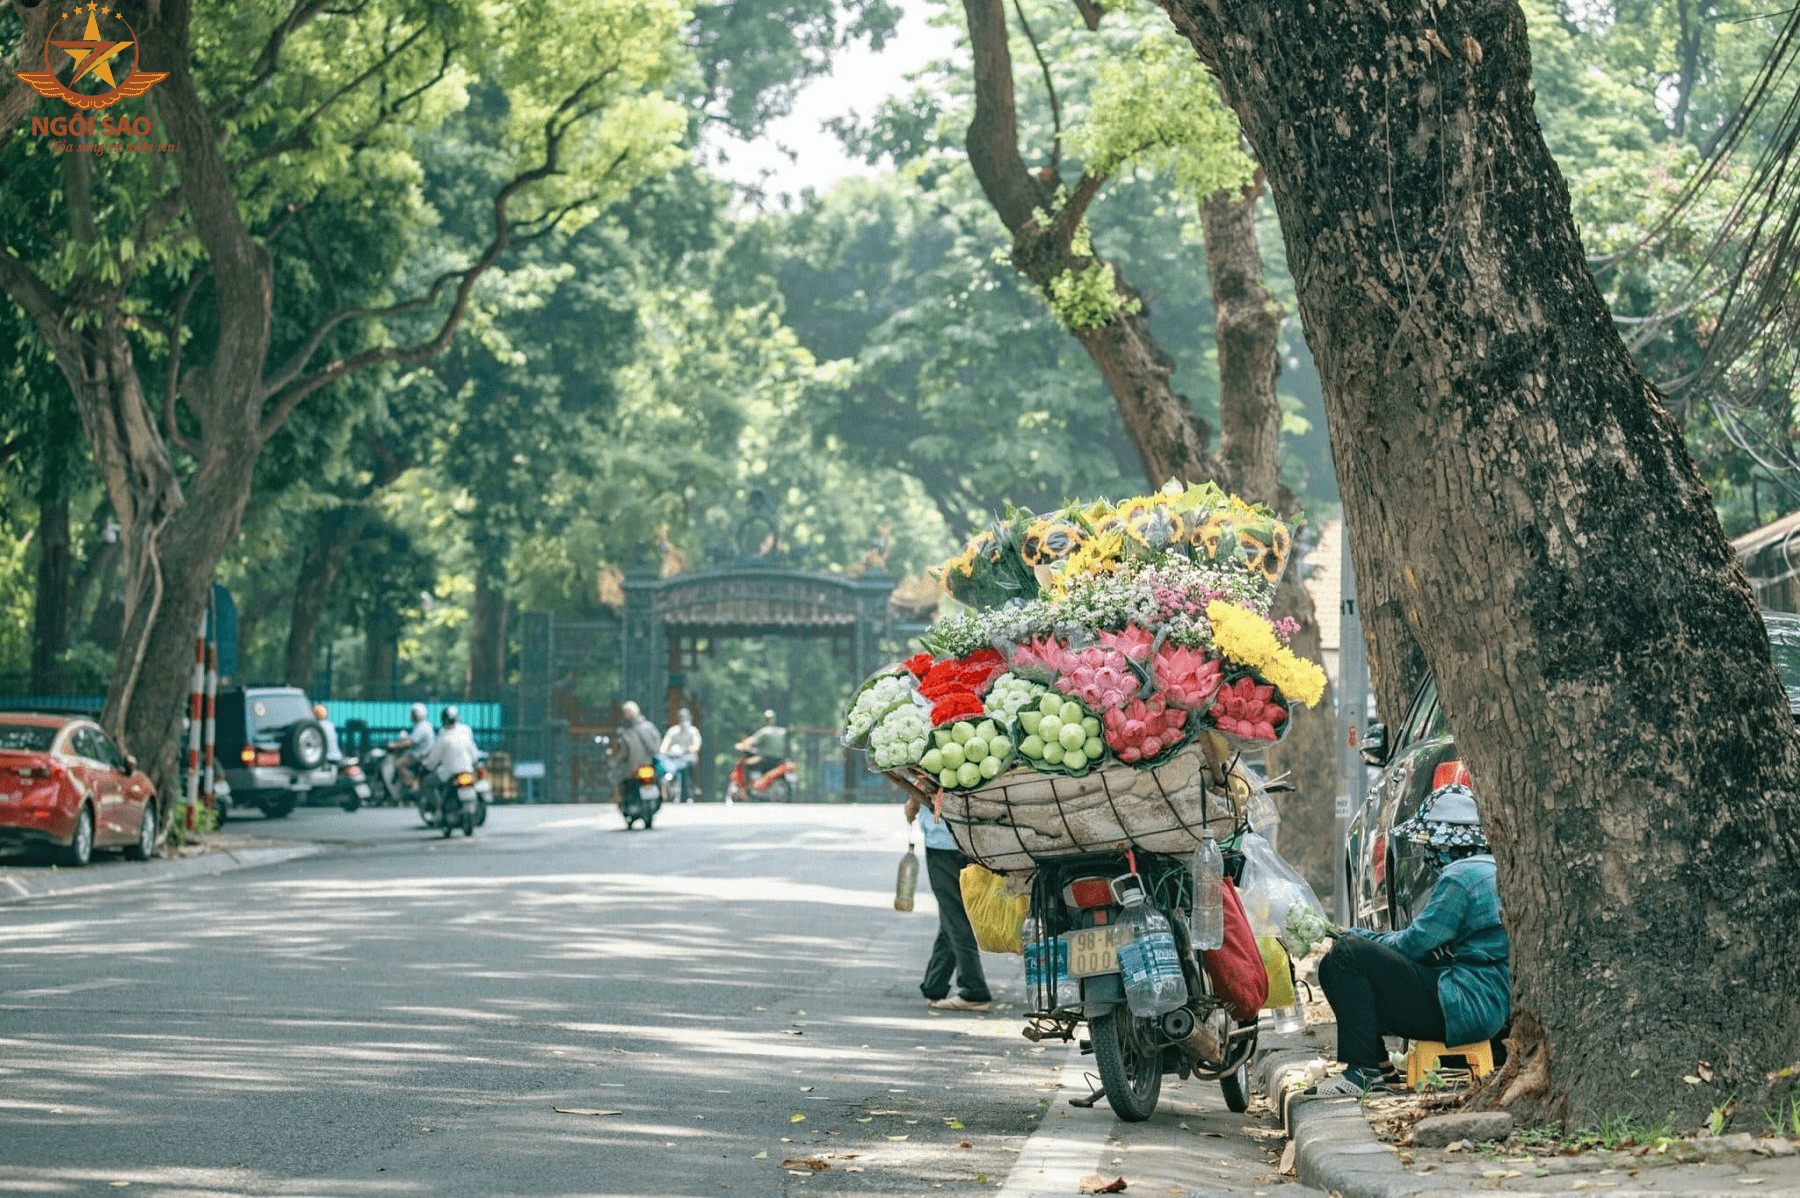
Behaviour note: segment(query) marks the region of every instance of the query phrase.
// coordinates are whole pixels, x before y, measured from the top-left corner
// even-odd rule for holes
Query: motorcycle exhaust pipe
[[[1224,1059],[1225,1038],[1208,1020],[1198,1019],[1192,1011],[1184,1007],[1168,1012],[1162,1016],[1160,1026],[1164,1036],[1187,1056],[1202,1061],[1215,1062]]]

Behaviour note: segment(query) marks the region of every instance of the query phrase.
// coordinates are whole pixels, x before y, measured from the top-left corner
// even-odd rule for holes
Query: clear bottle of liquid
[[[1120,896],[1125,906],[1120,921],[1131,930],[1132,940],[1117,949],[1127,1003],[1134,1016],[1146,1017],[1159,1015],[1185,1004],[1188,994],[1170,924],[1165,916],[1147,902],[1141,889],[1133,888]]]
[[[898,866],[894,904],[895,911],[910,912],[914,910],[914,901],[920,866],[919,860],[913,845],[909,843],[908,849]]]
[[[1191,866],[1195,897],[1190,926],[1191,937],[1195,951],[1206,951],[1221,948],[1224,937],[1224,909],[1221,889],[1223,882],[1223,855],[1209,828],[1204,829],[1201,843],[1194,850]]]

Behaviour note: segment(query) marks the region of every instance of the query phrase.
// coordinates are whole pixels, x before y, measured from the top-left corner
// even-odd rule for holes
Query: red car
[[[147,860],[155,850],[157,818],[154,787],[94,720],[81,715],[0,712],[0,845],[53,850],[64,865],[86,866],[97,847],[123,847],[127,858]]]

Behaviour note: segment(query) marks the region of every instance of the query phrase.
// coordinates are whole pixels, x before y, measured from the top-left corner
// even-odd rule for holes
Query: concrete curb
[[[1305,1097],[1297,1087],[1314,1083],[1325,1072],[1327,1061],[1317,1049],[1277,1044],[1257,1060],[1257,1084],[1280,1114],[1294,1149],[1293,1164],[1301,1185],[1345,1198],[1387,1198],[1447,1192],[1443,1178],[1418,1178],[1407,1171],[1391,1148],[1376,1137],[1358,1099],[1347,1097]]]
[[[228,849],[182,858],[154,858],[148,862],[111,864],[80,870],[48,869],[25,871],[0,871],[0,906],[52,898],[70,897],[112,890],[133,888],[198,876],[205,876],[277,863],[322,853],[328,846],[322,844],[298,843],[273,847]]]

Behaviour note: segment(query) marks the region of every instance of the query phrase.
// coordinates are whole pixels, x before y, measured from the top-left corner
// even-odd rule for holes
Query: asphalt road
[[[911,915],[892,911],[893,870],[908,838],[896,807],[707,805],[666,808],[654,831],[625,832],[610,807],[497,808],[474,839],[440,840],[405,809],[303,809],[286,821],[233,820],[231,834],[325,843],[329,851],[261,867],[0,906],[0,1193],[193,1195],[760,1195],[814,1193],[1074,1195],[1083,1176],[1125,1177],[1135,1193],[1262,1194],[1278,1188],[1279,1125],[1257,1104],[1248,1117],[1226,1113],[1215,1084],[1169,1082],[1159,1114],[1145,1125],[1121,1124],[1106,1107],[1071,1109],[1085,1063],[1070,1046],[1033,1045],[1019,1036],[1019,958],[985,959],[998,1002],[990,1014],[929,1013],[916,986],[937,923],[928,892]],[[105,863],[94,876],[130,880],[130,863]]]

